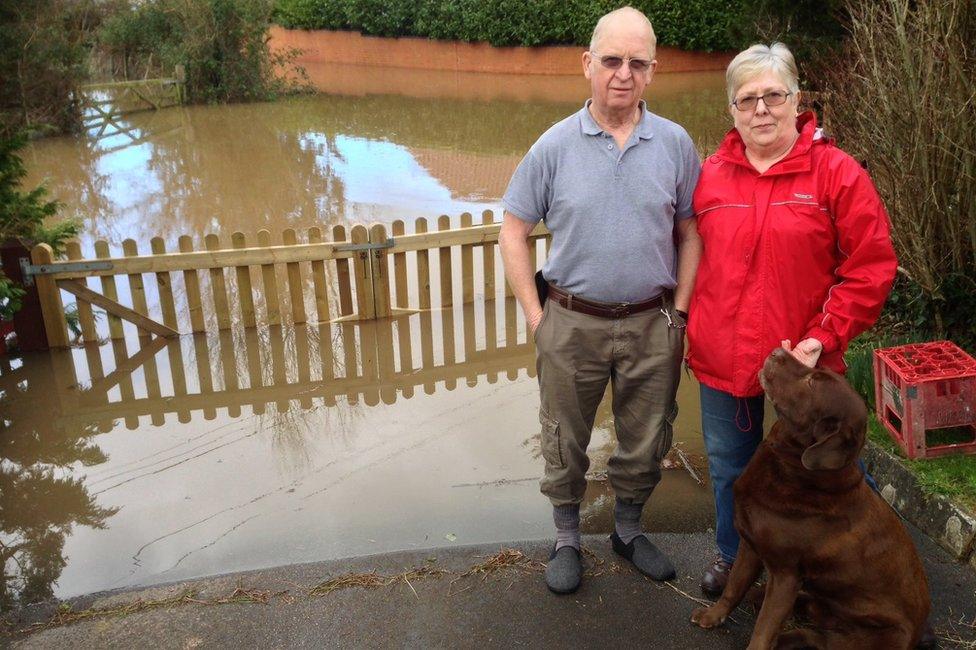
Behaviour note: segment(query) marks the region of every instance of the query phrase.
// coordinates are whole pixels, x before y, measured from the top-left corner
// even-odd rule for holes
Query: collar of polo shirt
[[[641,111],[641,117],[635,128],[636,133],[640,139],[649,139],[654,136],[651,122],[645,100],[640,100],[638,105]],[[589,108],[592,99],[588,99],[584,105],[584,109],[581,114],[582,129],[585,134],[595,136],[605,132],[594,119],[590,113]]]

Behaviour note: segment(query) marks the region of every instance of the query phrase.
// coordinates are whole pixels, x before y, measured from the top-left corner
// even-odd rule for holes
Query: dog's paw
[[[698,625],[704,629],[708,629],[716,627],[725,622],[726,615],[722,613],[717,606],[713,606],[706,608],[697,608],[692,612],[691,622]]]

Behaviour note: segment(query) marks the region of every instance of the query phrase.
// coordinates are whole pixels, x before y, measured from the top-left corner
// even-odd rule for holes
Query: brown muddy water
[[[512,299],[478,294],[473,304],[377,322],[258,327],[149,343],[128,330],[125,339],[0,362],[0,535],[6,566],[0,606],[19,595],[26,601],[240,570],[403,549],[547,537],[552,528],[548,501],[537,492],[542,463],[539,451],[534,352]],[[96,240],[105,239],[116,254],[127,237],[143,242],[158,234],[174,247],[178,236],[305,228],[496,210],[513,167],[542,130],[580,107],[588,92],[581,79],[397,71],[332,66],[308,72],[323,93],[266,104],[191,107],[136,114],[84,136],[37,141],[26,153],[31,185],[45,178],[67,214],[83,220],[82,250],[89,255]],[[726,127],[721,74],[660,75],[647,91],[651,109],[685,125],[704,150],[714,146]],[[666,472],[644,516],[650,531],[698,531],[712,526],[711,492],[679,464]],[[613,447],[612,412],[604,402],[590,448],[594,462],[582,519],[585,533],[610,531],[613,497],[603,473]],[[696,384],[684,377],[675,440],[704,478]]]

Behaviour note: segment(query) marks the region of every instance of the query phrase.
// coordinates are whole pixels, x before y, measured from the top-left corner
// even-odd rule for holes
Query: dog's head
[[[806,367],[785,350],[777,348],[767,359],[760,373],[760,381],[793,443],[802,452],[800,458],[803,466],[809,470],[833,470],[842,468],[855,462],[864,443],[867,417],[867,409],[862,399],[840,375],[830,370]]]

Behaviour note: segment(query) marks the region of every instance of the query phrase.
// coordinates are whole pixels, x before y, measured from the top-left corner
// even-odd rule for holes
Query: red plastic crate
[[[909,458],[935,457],[953,453],[976,453],[976,360],[950,341],[939,341],[874,350],[875,395],[877,415]],[[949,444],[927,445],[926,432],[954,427],[967,427],[971,433],[970,439]]]

